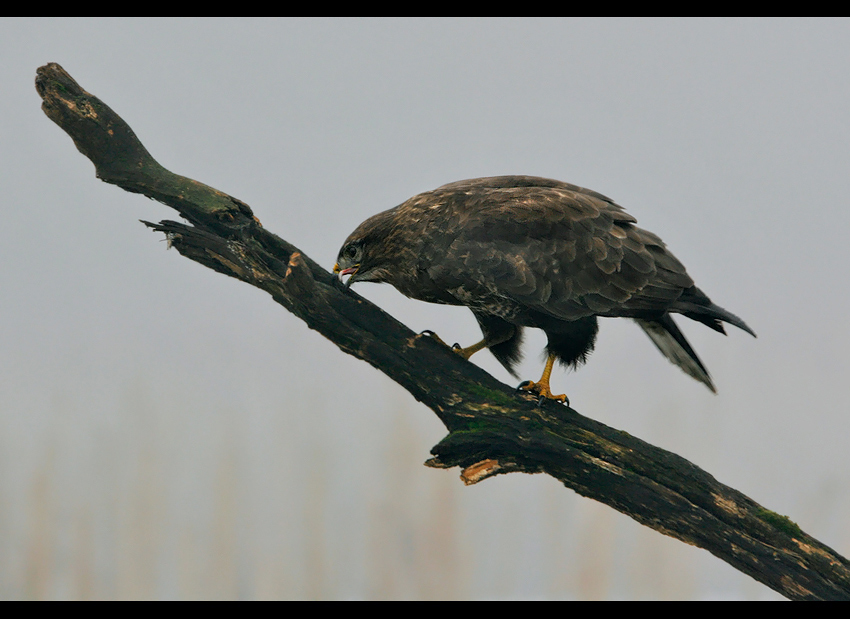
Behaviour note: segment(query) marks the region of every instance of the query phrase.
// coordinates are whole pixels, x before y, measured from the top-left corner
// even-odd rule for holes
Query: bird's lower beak
[[[356,273],[359,268],[359,265],[354,266],[349,268],[341,269],[338,263],[334,265],[333,272],[337,274],[339,280],[344,283],[346,287],[350,286],[351,282],[351,277],[348,277],[347,281],[343,280],[346,276],[352,276]]]

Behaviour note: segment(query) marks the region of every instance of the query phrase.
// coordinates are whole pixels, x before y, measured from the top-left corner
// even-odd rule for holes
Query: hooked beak
[[[337,262],[334,266],[333,271],[338,277],[339,281],[343,282],[346,288],[350,286],[352,277],[349,277],[347,281],[344,281],[344,277],[348,276],[352,276],[356,273],[360,266],[358,265],[344,269],[341,269]]]

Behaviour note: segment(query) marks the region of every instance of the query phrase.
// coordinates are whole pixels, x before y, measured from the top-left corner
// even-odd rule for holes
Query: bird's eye
[[[353,245],[350,245],[345,248],[344,253],[345,257],[349,259],[354,259],[357,255],[358,251],[357,247]]]

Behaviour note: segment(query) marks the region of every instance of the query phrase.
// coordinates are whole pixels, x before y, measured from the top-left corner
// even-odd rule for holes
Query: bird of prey
[[[561,181],[527,176],[500,176],[454,182],[421,194],[360,224],[343,243],[334,270],[341,280],[348,275],[346,286],[358,281],[387,282],[408,297],[429,302],[470,307],[481,328],[484,339],[466,348],[454,347],[465,358],[486,347],[512,375],[519,358],[524,326],[542,329],[547,334],[547,360],[541,380],[524,382],[518,387],[544,398],[566,401],[566,395],[552,395],[549,382],[555,360],[574,368],[585,362],[593,348],[598,329],[597,317],[626,317],[637,321],[665,357],[716,393],[708,372],[673,320],[672,314],[681,314],[725,335],[723,321],[756,335],[739,317],[714,304],[694,283],[683,266],[657,235],[635,226],[638,221],[605,195]]]

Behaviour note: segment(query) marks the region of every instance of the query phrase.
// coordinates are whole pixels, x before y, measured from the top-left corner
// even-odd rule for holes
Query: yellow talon
[[[549,385],[550,377],[556,357],[552,353],[548,357],[541,379],[537,382],[531,381],[527,381],[519,385],[518,390],[530,392],[537,395],[541,401],[545,398],[568,404],[568,399],[565,394],[557,395],[553,395]]]

